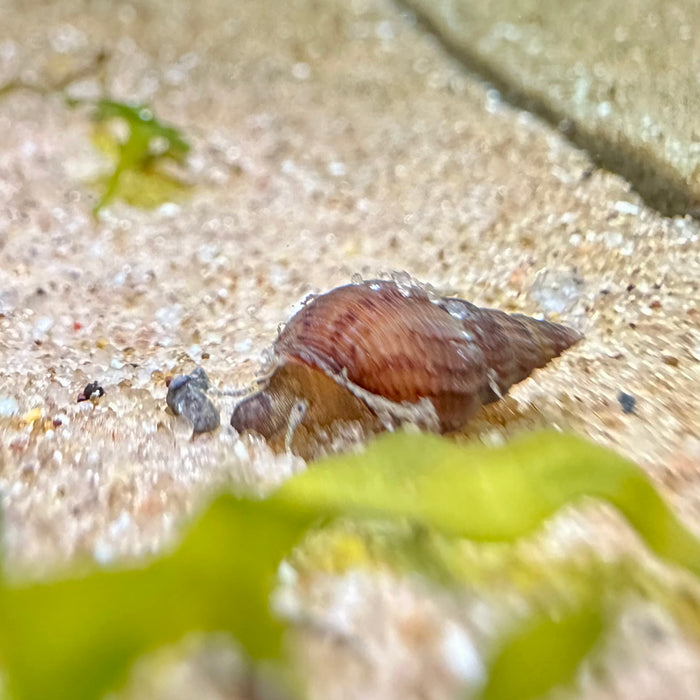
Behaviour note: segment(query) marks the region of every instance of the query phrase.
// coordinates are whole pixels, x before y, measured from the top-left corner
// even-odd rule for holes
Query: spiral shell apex
[[[458,430],[483,405],[501,398],[512,387],[581,339],[580,333],[562,325],[491,309],[483,309],[461,299],[431,296],[419,285],[406,286],[392,281],[375,280],[336,288],[308,303],[291,319],[274,343],[274,367],[263,389],[237,404],[230,423],[239,431],[252,430],[271,440],[283,438],[288,448],[297,434],[304,440],[326,433],[333,424],[353,422],[372,432],[393,427],[408,420],[426,429],[442,432]]]

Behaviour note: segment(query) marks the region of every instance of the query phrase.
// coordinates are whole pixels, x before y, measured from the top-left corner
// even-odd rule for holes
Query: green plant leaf
[[[162,645],[174,642],[190,631],[227,631],[233,635],[253,659],[279,659],[282,627],[269,613],[269,597],[280,560],[298,539],[308,523],[278,508],[271,519],[265,505],[226,496],[219,498],[197,522],[176,551],[138,569],[101,571],[67,580],[0,589],[0,658],[6,669],[10,695],[17,700],[94,700],[121,683],[136,656]]]
[[[252,659],[281,659],[281,626],[271,617],[268,604],[277,566],[312,523],[339,516],[378,519],[405,519],[446,534],[486,541],[513,541],[532,532],[558,509],[587,495],[605,500],[617,507],[653,551],[671,562],[700,574],[700,543],[673,514],[641,470],[610,451],[569,435],[543,433],[527,436],[500,449],[462,445],[431,435],[393,434],[378,439],[363,453],[328,458],[287,482],[269,499],[259,502],[223,495],[202,515],[176,550],[137,569],[105,570],[50,583],[11,585],[0,582],[0,659],[7,672],[7,688],[15,700],[94,700],[123,681],[130,665],[139,654],[178,640],[189,631],[226,631],[235,636]],[[598,638],[604,622],[601,601],[588,609],[558,619],[545,613],[517,632],[494,659],[491,679],[485,690],[487,700],[526,699],[571,679],[578,664]],[[528,687],[517,669],[517,655],[541,671]],[[511,690],[522,687],[531,694],[512,695]],[[543,665],[549,655],[555,662]]]
[[[129,104],[103,99],[97,102],[94,118],[98,125],[93,140],[101,149],[115,158],[115,166],[112,172],[102,180],[103,191],[92,212],[96,214],[103,207],[118,196],[132,204],[149,207],[171,200],[185,192],[187,185],[169,174],[158,170],[163,160],[182,161],[189,150],[189,145],[178,130],[159,121],[150,108],[144,105]],[[99,126],[112,119],[119,119],[127,125],[128,134],[124,142],[117,142],[110,133]]]
[[[598,640],[604,628],[604,617],[602,608],[598,601],[587,601],[588,604],[557,617],[547,614],[538,615],[521,626],[503,645],[489,667],[488,681],[483,691],[479,696],[479,700],[537,700],[556,687],[571,684],[575,679],[581,664]]]
[[[617,507],[654,553],[700,576],[700,542],[671,511],[640,468],[611,451],[572,435],[549,432],[528,435],[500,448],[463,445],[429,434],[388,434],[379,438],[360,454],[328,457],[282,486],[271,499],[296,509],[329,516],[344,514],[359,517],[409,518],[441,532],[480,541],[513,541],[532,532],[557,510],[586,496],[602,499]]]
[[[145,105],[123,103],[106,99],[102,99],[97,102],[97,106],[94,117],[95,121],[100,122],[116,118],[124,120],[132,133],[137,132],[141,137],[142,150],[138,152],[143,158],[147,158],[149,142],[153,139],[160,138],[166,142],[165,154],[176,159],[180,159],[186,155],[190,148],[179,130],[158,120],[151,108]]]

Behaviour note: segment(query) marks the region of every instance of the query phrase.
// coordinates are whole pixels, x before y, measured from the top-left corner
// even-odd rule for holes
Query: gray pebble
[[[220,412],[205,393],[210,387],[210,382],[203,368],[198,368],[188,375],[179,375],[173,378],[169,385],[166,400],[168,407],[177,415],[182,415],[192,423],[195,434],[213,431],[220,425]]]
[[[622,408],[624,414],[629,414],[634,413],[636,405],[636,398],[632,395],[622,391],[620,391],[618,395],[618,400]]]

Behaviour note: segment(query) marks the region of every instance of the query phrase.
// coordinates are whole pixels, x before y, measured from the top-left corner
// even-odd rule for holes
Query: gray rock
[[[578,145],[589,151],[599,165],[625,176],[648,202],[666,214],[700,214],[700,180],[697,176],[700,153],[697,124],[700,95],[695,67],[700,57],[700,45],[695,39],[700,28],[700,4],[693,0],[679,0],[672,3],[661,0],[593,0],[589,2],[565,2],[549,0],[404,0],[469,66],[496,87],[508,100],[535,112],[562,129]]]
[[[169,385],[166,400],[168,407],[177,415],[182,415],[192,423],[195,434],[213,431],[220,426],[220,414],[218,409],[209,398],[206,393],[210,388],[210,382],[203,368],[198,368],[188,375],[179,375],[173,378]]]

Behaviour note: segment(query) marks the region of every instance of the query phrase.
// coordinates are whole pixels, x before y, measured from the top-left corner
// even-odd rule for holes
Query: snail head
[[[246,431],[253,431],[268,439],[284,431],[287,427],[289,419],[290,408],[275,395],[267,389],[262,389],[239,402],[234,409],[231,419],[231,426],[240,433]]]

